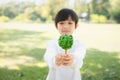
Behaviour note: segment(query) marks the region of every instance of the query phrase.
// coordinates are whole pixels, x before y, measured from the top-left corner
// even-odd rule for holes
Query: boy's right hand
[[[57,66],[61,66],[63,64],[62,60],[63,62],[63,58],[62,54],[57,54],[55,57],[55,62]]]

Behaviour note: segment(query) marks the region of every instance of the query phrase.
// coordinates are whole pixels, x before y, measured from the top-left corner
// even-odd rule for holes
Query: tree
[[[111,13],[111,19],[112,17],[115,21],[116,20],[117,23],[120,23],[120,6],[119,8],[120,4],[120,1],[118,0],[110,0],[111,7],[109,9],[110,15]]]
[[[8,3],[7,5],[3,5],[2,11],[1,15],[9,17],[11,19],[13,19],[18,13],[16,12],[18,12],[16,7],[15,7],[14,3]]]
[[[92,9],[93,13],[92,11],[93,14],[104,15],[109,19],[110,15],[108,9],[109,11],[110,4],[109,0],[92,0]]]
[[[67,0],[49,0],[46,4],[49,6],[50,10],[50,15],[52,16],[52,20],[54,20],[54,18],[57,12],[62,8],[66,7],[67,5],[66,4]]]

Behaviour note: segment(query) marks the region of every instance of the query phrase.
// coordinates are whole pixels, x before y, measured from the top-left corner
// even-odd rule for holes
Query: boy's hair
[[[55,20],[55,25],[57,28],[57,24],[58,22],[67,20],[69,17],[70,16],[71,17],[74,22],[75,20],[75,28],[77,23],[78,23],[78,17],[76,13],[71,9],[63,8],[65,9],[61,9],[56,15]]]

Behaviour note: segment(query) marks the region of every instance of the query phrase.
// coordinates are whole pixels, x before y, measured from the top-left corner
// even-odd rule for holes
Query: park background
[[[120,80],[120,46],[120,0],[0,0],[0,80],[45,80],[48,73],[48,66],[44,60],[43,57],[44,53],[46,49],[46,44],[48,40],[58,38],[59,34],[56,29],[54,25],[54,19],[55,15],[60,9],[65,8],[70,8],[72,9],[78,14],[79,18],[79,26],[76,31],[73,35],[76,37],[86,45],[87,49],[86,57],[85,57],[83,66],[80,70],[83,80]]]

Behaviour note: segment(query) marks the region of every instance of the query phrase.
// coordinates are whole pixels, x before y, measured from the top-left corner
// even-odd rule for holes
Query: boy
[[[47,63],[49,67],[49,72],[46,80],[81,80],[81,78],[80,71],[79,71],[82,66],[84,57],[85,57],[86,49],[83,44],[79,43],[79,41],[78,40],[74,40],[73,44],[71,49],[68,50],[68,54],[67,57],[64,53],[64,51],[58,44],[58,39],[56,40],[50,40],[47,45],[47,48],[45,53],[44,58]],[[66,9],[61,9],[57,14],[55,18],[55,24],[56,28],[59,32],[61,34],[68,34],[72,35],[75,30],[78,26],[78,17],[74,11],[70,9],[68,9],[64,8]]]

